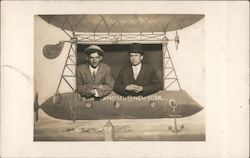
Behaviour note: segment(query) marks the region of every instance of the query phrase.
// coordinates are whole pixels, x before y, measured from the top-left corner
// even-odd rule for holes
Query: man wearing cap
[[[142,64],[143,54],[143,48],[142,44],[134,43],[130,46],[130,48],[129,55],[131,64],[130,66],[122,70],[119,74],[115,82],[115,84],[114,91],[119,94],[123,96],[129,96],[129,95],[133,96],[137,96],[141,95],[142,96],[146,96],[154,93],[160,90],[161,88],[161,83],[159,78],[156,74],[155,70],[150,66],[143,63]]]
[[[92,45],[88,47],[83,52],[87,54],[87,59],[88,63],[86,64],[79,65],[77,68],[77,87],[78,91],[83,97],[88,98],[94,97],[95,98],[102,98],[112,92],[114,85],[114,80],[111,74],[111,68],[107,65],[103,63],[101,63],[102,57],[104,55],[104,51],[98,46],[96,45]]]

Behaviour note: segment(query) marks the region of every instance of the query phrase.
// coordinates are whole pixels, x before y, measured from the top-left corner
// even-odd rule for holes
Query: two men
[[[113,89],[118,94],[125,96],[130,96],[128,95],[137,96],[141,95],[144,96],[157,92],[161,89],[161,82],[153,68],[148,65],[142,63],[143,57],[143,48],[141,44],[135,43],[130,46],[129,54],[131,65],[128,67],[123,69],[120,73],[115,82],[111,74],[111,70],[109,66],[105,64],[100,62],[104,53],[104,52],[99,46],[93,45],[88,47],[84,51],[87,55],[88,64],[84,64],[77,67],[77,79],[78,91],[83,97],[88,98],[92,97],[97,98],[101,98],[111,93]]]

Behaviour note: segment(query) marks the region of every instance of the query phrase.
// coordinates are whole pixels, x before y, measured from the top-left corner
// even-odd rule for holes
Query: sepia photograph
[[[205,117],[204,112],[205,108],[204,101],[204,68],[202,64],[204,56],[204,30],[203,26],[205,15],[201,14],[100,14],[92,15],[84,14],[82,15],[38,15],[34,16],[35,24],[35,72],[34,131],[34,141],[205,141]],[[195,79],[198,84],[199,88],[191,87]],[[196,44],[200,45],[196,48],[190,48]],[[182,55],[190,61],[184,61]],[[52,36],[60,41],[52,40]],[[188,36],[195,33],[196,37]]]
[[[0,157],[8,158],[23,157],[35,158],[39,157],[54,158],[165,158],[249,158],[249,17],[249,2],[245,1],[140,1],[114,0],[75,1],[61,0],[31,1],[5,1],[1,2],[1,40],[0,135]]]

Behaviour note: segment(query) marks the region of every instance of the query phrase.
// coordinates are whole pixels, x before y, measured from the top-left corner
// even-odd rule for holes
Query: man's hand
[[[93,95],[95,95],[95,90],[93,89],[89,92]]]
[[[138,93],[143,91],[143,87],[141,86],[136,86],[135,90],[133,91],[137,93]]]
[[[105,90],[105,86],[101,84],[99,85],[98,85],[97,89],[104,90]]]
[[[125,90],[130,91],[134,91],[136,89],[137,85],[131,84],[129,86],[128,84],[125,88]]]
[[[132,92],[138,93],[143,91],[143,87],[138,85],[132,84],[128,85],[125,87],[125,90],[130,91],[134,91]]]
[[[95,96],[93,97],[99,97],[99,95],[96,89],[92,89],[90,92]]]
[[[89,98],[93,96],[94,96],[94,94],[93,90],[89,90],[91,91],[87,91],[89,92],[84,95],[85,98]]]

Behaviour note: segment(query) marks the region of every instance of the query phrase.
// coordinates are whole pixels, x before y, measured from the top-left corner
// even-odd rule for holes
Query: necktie
[[[96,72],[94,70],[93,72],[92,76],[93,74],[93,76],[94,81],[96,77]]]

